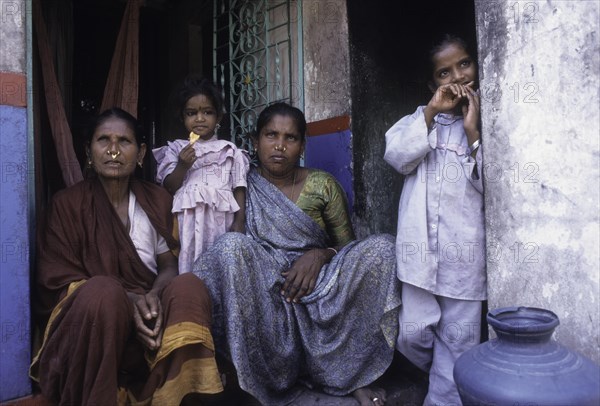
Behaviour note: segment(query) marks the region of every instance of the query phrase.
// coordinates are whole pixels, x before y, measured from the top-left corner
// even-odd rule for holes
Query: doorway
[[[359,234],[365,235],[383,232],[395,234],[396,230],[398,202],[402,185],[402,177],[383,161],[385,146],[385,132],[397,121],[405,115],[413,113],[418,105],[426,104],[432,96],[427,86],[430,73],[428,54],[433,39],[446,32],[451,32],[464,38],[476,47],[476,34],[474,1],[448,2],[425,0],[410,2],[371,2],[347,1],[351,59],[351,76],[354,183],[356,198],[354,209],[354,222]]]
[[[140,122],[144,139],[150,149],[182,135],[182,125],[170,108],[169,100],[173,89],[188,73],[212,77],[212,0],[146,0],[140,11],[138,108],[137,117]],[[73,145],[81,167],[85,162],[85,133],[87,124],[99,111],[120,25],[126,5],[126,0],[58,0],[51,2],[40,1],[53,54],[56,73],[73,139]],[[34,85],[37,97],[35,104],[36,128],[42,146],[36,155],[37,201],[43,207],[53,194],[64,187],[52,140],[41,83],[40,65],[34,42]],[[154,163],[151,154],[146,154],[144,169],[139,175],[150,182],[154,177]]]

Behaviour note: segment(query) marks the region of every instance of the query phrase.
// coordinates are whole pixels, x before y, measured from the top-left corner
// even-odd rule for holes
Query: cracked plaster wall
[[[599,3],[595,1],[490,2],[479,0],[476,4],[481,79],[484,156],[485,170],[489,308],[519,305],[547,308],[559,316],[561,323],[554,336],[559,342],[599,362],[599,266],[599,170],[600,166],[599,141]]]
[[[348,22],[345,0],[306,0],[302,2],[303,12],[303,44],[305,115],[307,122],[322,120],[343,115],[350,114],[350,76],[348,30]]]

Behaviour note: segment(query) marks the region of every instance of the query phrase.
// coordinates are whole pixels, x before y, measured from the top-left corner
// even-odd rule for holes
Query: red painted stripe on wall
[[[0,72],[0,105],[3,105],[17,107],[27,107],[27,102],[26,74],[7,72]]]
[[[333,118],[307,123],[307,136],[315,136],[334,133],[346,130],[350,128],[350,115],[345,115],[343,116],[333,117]]]

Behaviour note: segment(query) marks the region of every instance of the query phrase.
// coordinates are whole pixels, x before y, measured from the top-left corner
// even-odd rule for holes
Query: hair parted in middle
[[[222,93],[219,87],[210,79],[197,75],[189,75],[183,80],[182,84],[178,87],[174,97],[175,114],[179,117],[178,118],[182,117],[183,111],[188,100],[193,97],[199,95],[203,95],[210,100],[218,115],[219,119],[225,114],[224,103]]]
[[[253,137],[258,137],[264,126],[268,124],[274,116],[278,115],[291,117],[294,121],[300,134],[302,143],[305,141],[306,131],[307,126],[305,117],[302,111],[295,107],[294,107],[287,103],[283,102],[277,102],[267,106],[260,114],[257,121],[257,126]]]

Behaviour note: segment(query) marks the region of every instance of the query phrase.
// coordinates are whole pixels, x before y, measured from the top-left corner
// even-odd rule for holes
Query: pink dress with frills
[[[229,230],[234,220],[234,213],[240,209],[233,195],[233,190],[238,187],[247,187],[246,178],[249,167],[249,158],[247,152],[236,147],[233,143],[214,137],[207,141],[199,140],[194,145],[197,159],[187,173],[180,188],[174,195],[172,212],[177,215],[181,248],[179,256],[179,274],[190,272],[198,256],[211,245],[215,239]],[[176,140],[163,147],[152,150],[153,154],[158,163],[156,181],[162,184],[166,176],[173,172],[177,164],[180,151],[188,144],[189,140]]]

